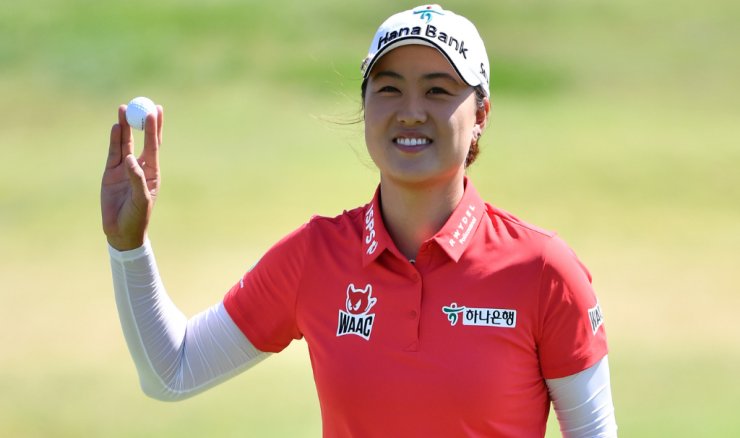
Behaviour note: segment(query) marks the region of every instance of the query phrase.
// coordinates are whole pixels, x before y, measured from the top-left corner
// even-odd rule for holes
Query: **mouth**
[[[428,147],[433,141],[433,140],[427,137],[419,136],[418,135],[410,136],[401,135],[396,137],[392,141],[397,147],[405,152],[417,152],[422,150]]]
[[[393,139],[393,142],[399,145],[406,146],[410,146],[425,145],[431,143],[431,140],[426,138],[409,138],[399,137]]]

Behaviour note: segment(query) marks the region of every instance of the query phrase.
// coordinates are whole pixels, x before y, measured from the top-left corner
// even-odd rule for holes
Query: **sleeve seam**
[[[544,246],[542,253],[542,263],[538,285],[537,304],[537,345],[539,345],[539,341],[541,341],[543,334],[544,318],[542,306],[544,272],[546,268],[547,264],[549,247],[553,240],[553,236],[550,235]]]
[[[604,351],[601,357],[602,358],[608,354],[608,347],[605,340],[599,340],[597,344],[591,349],[587,352],[581,355],[564,365],[553,367],[542,368],[543,375],[545,371],[549,372],[553,372],[562,369],[566,369],[583,360],[595,354],[600,354],[603,347]]]
[[[274,349],[280,349],[280,346],[277,345],[270,342],[267,342],[260,332],[252,325],[241,311],[239,306],[229,305],[238,315],[241,323],[242,323],[250,328],[252,333],[257,336],[259,342],[263,345],[270,347]],[[224,300],[224,305],[226,308],[226,300]],[[250,338],[250,342],[254,343]],[[259,347],[258,350],[263,351]],[[246,339],[249,339],[248,335]],[[227,313],[229,313],[228,310],[227,308]],[[239,326],[239,324],[236,325]]]
[[[298,324],[298,304],[300,291],[301,291],[304,278],[305,269],[308,256],[308,249],[311,245],[311,241],[313,237],[311,231],[313,227],[313,217],[307,224],[306,232],[308,233],[308,239],[307,246],[304,250],[303,261],[300,273],[300,277],[295,294],[294,311],[294,316],[295,326],[298,331],[302,337],[303,333]]]

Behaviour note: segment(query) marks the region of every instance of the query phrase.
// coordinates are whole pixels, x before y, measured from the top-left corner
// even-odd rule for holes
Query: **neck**
[[[462,198],[464,192],[463,175],[462,172],[454,178],[433,184],[418,185],[398,183],[381,175],[381,205],[383,222],[388,233],[398,250],[408,259],[415,259],[422,243],[437,234],[447,221]]]

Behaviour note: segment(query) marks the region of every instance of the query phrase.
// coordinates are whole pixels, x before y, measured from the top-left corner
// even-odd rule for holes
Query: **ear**
[[[490,114],[490,101],[488,97],[483,99],[483,107],[477,107],[475,116],[476,116],[475,126],[473,131],[474,137],[474,141],[477,141],[477,139],[482,133],[486,127],[488,118]]]

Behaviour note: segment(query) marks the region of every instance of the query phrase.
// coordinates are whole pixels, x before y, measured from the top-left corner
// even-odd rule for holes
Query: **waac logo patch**
[[[368,340],[370,336],[373,325],[375,314],[367,314],[376,303],[378,298],[372,297],[372,288],[369,284],[363,289],[356,289],[354,284],[350,284],[347,289],[346,310],[348,311],[339,310],[339,316],[337,336],[341,336],[349,334],[354,334]]]

